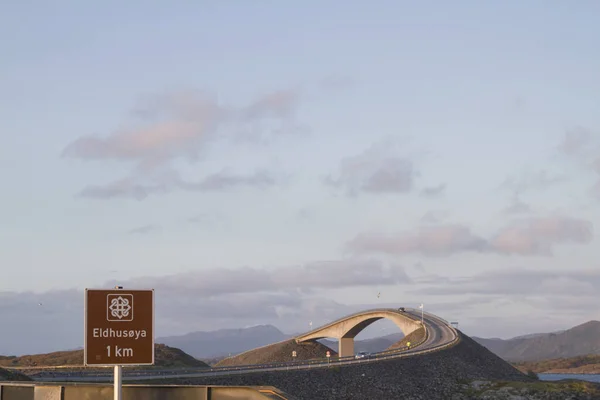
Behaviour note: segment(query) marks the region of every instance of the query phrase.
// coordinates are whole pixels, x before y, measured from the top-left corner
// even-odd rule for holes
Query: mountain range
[[[537,361],[600,354],[600,321],[590,321],[566,330],[546,333],[536,333],[518,336],[510,339],[472,337],[473,339],[507,361],[514,362]],[[296,335],[284,333],[272,325],[259,325],[254,327],[235,329],[225,329],[208,332],[193,332],[185,335],[157,338],[155,342],[178,348],[199,359],[208,360],[219,359],[255,348],[290,339]],[[400,332],[374,339],[355,340],[355,351],[377,352],[385,349],[402,339],[403,334]],[[332,340],[320,340],[321,343],[333,349],[337,349],[337,342]]]
[[[555,332],[531,334],[508,339],[471,337],[477,342],[507,361],[512,362],[537,361],[562,358],[567,358],[600,354],[600,321],[590,321],[569,329]]]
[[[163,343],[169,346],[178,348],[199,359],[216,359],[237,354],[252,349],[266,345],[290,339],[296,335],[283,333],[277,328],[271,325],[259,325],[254,327],[235,329],[224,329],[207,332],[193,332],[183,335],[177,336],[161,337],[156,339],[156,343]],[[375,352],[384,350],[391,345],[402,339],[403,334],[399,332],[378,338],[359,340],[355,341],[355,351]],[[334,349],[337,349],[337,342],[329,340],[319,340],[323,344]]]

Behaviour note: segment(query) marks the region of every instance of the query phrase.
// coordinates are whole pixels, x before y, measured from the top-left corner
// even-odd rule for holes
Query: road
[[[428,334],[426,340],[421,344],[410,349],[403,348],[393,352],[374,353],[370,358],[356,359],[352,358],[336,360],[329,362],[325,360],[313,360],[298,362],[286,362],[261,365],[254,365],[233,367],[175,370],[171,369],[159,370],[154,369],[134,371],[123,369],[123,381],[136,381],[162,379],[188,378],[250,373],[272,371],[283,371],[295,369],[327,368],[334,365],[346,365],[376,362],[383,360],[425,354],[448,346],[455,342],[458,338],[456,330],[445,321],[430,314],[424,314],[424,321]],[[39,381],[74,382],[113,382],[112,370],[107,369],[105,373],[75,372],[47,372],[34,378]],[[420,321],[421,317],[421,310],[406,309],[407,312]]]

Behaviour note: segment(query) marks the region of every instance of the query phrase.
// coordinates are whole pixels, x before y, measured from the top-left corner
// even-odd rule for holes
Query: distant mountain
[[[275,327],[271,325],[259,325],[254,327],[234,329],[224,329],[207,332],[194,332],[179,336],[174,336],[157,338],[156,342],[164,343],[169,346],[177,347],[197,358],[201,358],[205,359],[222,357],[230,354],[236,354],[250,349],[285,340],[293,336],[285,334]]]
[[[185,335],[157,338],[155,341],[176,347],[197,358],[212,364],[227,356],[236,354],[259,347],[293,338],[298,335],[286,334],[271,325],[261,325],[253,327],[236,329],[227,329],[205,332],[193,332]],[[400,332],[378,338],[359,340],[355,341],[355,352],[363,351],[372,352],[382,351],[402,339],[404,335]],[[337,342],[329,340],[320,340],[321,343],[333,349],[337,349]]]
[[[513,362],[534,361],[575,357],[596,354],[600,354],[600,321],[590,321],[563,331],[548,333],[542,333],[520,336],[506,340],[495,338],[490,339],[473,337],[473,339],[507,361]]]
[[[363,351],[371,353],[383,351],[385,350],[395,343],[401,340],[405,336],[400,332],[377,338],[366,339],[360,340],[355,340],[354,348],[355,352],[359,352]],[[337,349],[337,342],[325,339],[326,340],[320,340],[320,342],[333,349]]]

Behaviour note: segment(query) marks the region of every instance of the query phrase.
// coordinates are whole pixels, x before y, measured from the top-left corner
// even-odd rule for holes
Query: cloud
[[[259,170],[252,173],[239,174],[226,170],[222,170],[216,173],[208,175],[198,182],[189,181],[182,178],[174,171],[161,175],[155,174],[147,177],[127,178],[112,182],[105,185],[91,185],[84,188],[78,195],[82,197],[94,199],[128,198],[143,200],[151,195],[168,193],[177,189],[192,192],[216,192],[230,190],[242,187],[264,190],[283,183],[284,178],[276,177],[273,173],[263,170]]]
[[[596,181],[594,185],[589,189],[588,194],[597,200],[600,200],[600,155],[600,135],[583,128],[579,127],[567,131],[558,145],[557,148],[560,154],[566,157],[587,172],[591,172],[595,175]]]
[[[486,240],[472,233],[469,228],[461,225],[439,225],[431,227],[422,227],[413,232],[392,236],[376,233],[365,233],[357,235],[354,239],[347,243],[346,247],[353,253],[379,253],[399,255],[412,253],[430,256],[440,256],[467,251],[476,251],[481,252],[486,251],[488,245]]]
[[[441,210],[439,211],[429,211],[424,214],[420,219],[421,223],[435,224],[440,222],[445,219],[450,215],[449,211],[445,210]]]
[[[128,231],[128,233],[133,234],[146,234],[160,229],[160,226],[151,224],[135,228]]]
[[[542,255],[547,256],[552,255],[553,247],[560,244],[585,244],[591,242],[593,235],[593,225],[588,221],[574,218],[557,216],[542,218],[532,218],[516,221],[501,229],[494,235],[488,239],[473,233],[470,228],[463,225],[453,224],[421,227],[412,232],[406,232],[395,235],[386,235],[379,233],[366,233],[360,234],[346,244],[347,250],[355,254],[372,254],[379,253],[396,255],[417,254],[428,256],[443,256],[465,252],[492,253],[509,255],[516,254],[525,256]]]
[[[430,276],[425,279],[416,279],[407,291],[407,296],[429,299],[426,303],[426,309],[447,319],[459,319],[461,329],[468,334],[483,337],[511,337],[523,334],[539,332],[549,332],[559,329],[566,329],[593,319],[597,319],[597,294],[600,289],[600,272],[597,268],[583,269],[572,269],[560,271],[520,268],[504,268],[470,276],[454,277]],[[441,304],[457,305],[461,301],[465,301],[466,311],[458,307],[452,309],[440,307]]]
[[[503,213],[508,214],[527,214],[532,212],[532,210],[531,206],[517,199],[515,199],[510,205],[503,210]]]
[[[574,156],[578,156],[583,154],[593,142],[593,135],[589,130],[579,127],[572,129],[565,132],[562,140],[558,146],[558,150],[565,155]]]
[[[225,125],[269,119],[284,120],[292,117],[298,105],[299,94],[291,90],[283,90],[265,94],[245,106],[237,108],[220,104],[216,98],[200,91],[191,90],[150,96],[134,108],[134,114],[145,117],[146,125],[116,131],[105,137],[94,135],[80,137],[66,146],[62,153],[62,157],[92,160],[106,160],[135,161],[146,166],[161,164],[177,158],[197,158],[201,149],[212,136]]]
[[[320,85],[323,89],[330,90],[338,91],[347,89],[355,85],[355,81],[348,77],[336,75],[331,75],[326,77],[320,81]]]
[[[293,90],[279,90],[263,96],[257,99],[242,110],[243,118],[247,121],[253,121],[265,118],[271,118],[283,120],[293,117],[295,112],[298,107],[300,97],[298,92]]]
[[[268,171],[257,171],[251,174],[232,174],[225,171],[222,171],[208,176],[202,181],[198,183],[180,182],[180,185],[187,190],[212,191],[218,191],[227,190],[236,187],[243,186],[259,188],[263,189],[274,185],[277,183],[275,178]]]
[[[474,294],[488,296],[522,295],[531,297],[536,296],[568,297],[575,296],[595,295],[600,287],[600,271],[594,270],[579,270],[559,271],[536,270],[520,268],[512,268],[492,271],[479,274],[469,277],[429,279],[429,285],[413,291],[423,294],[452,295]]]
[[[144,286],[154,286],[165,292],[175,291],[181,293],[188,290],[195,296],[200,292],[204,296],[221,295],[233,293],[247,293],[266,292],[276,290],[297,290],[306,291],[329,288],[340,288],[353,286],[390,285],[409,283],[410,279],[405,272],[403,267],[398,265],[387,265],[380,261],[372,259],[349,259],[343,260],[313,262],[301,265],[271,269],[264,269],[248,267],[232,269],[221,268],[207,271],[185,273],[160,277],[159,281],[152,277],[138,278],[133,282],[123,282],[124,287],[134,284]]]
[[[196,90],[187,90],[143,97],[132,110],[132,115],[138,118],[138,122],[117,130],[105,136],[95,135],[82,136],[68,144],[62,151],[62,158],[102,161],[118,161],[133,164],[133,170],[129,177],[117,180],[105,185],[90,185],[82,190],[80,195],[84,197],[106,199],[121,197],[129,197],[141,200],[152,194],[166,193],[175,188],[193,190],[219,190],[225,187],[245,185],[272,185],[267,173],[260,171],[253,174],[232,174],[221,171],[205,177],[203,181],[194,183],[178,180],[172,169],[173,162],[180,160],[196,163],[208,151],[211,143],[218,139],[240,140],[249,126],[254,136],[274,138],[289,131],[297,132],[305,127],[297,124],[295,115],[300,103],[300,92],[293,90],[280,90],[265,94],[240,107],[221,104],[215,96]]]
[[[221,222],[225,219],[222,215],[218,214],[214,214],[200,213],[202,214],[195,215],[188,218],[186,220],[187,223],[201,225],[212,226],[214,227],[217,223]]]
[[[391,153],[390,148],[391,142],[387,142],[375,144],[361,154],[341,159],[339,170],[339,175],[336,179],[331,175],[327,176],[323,182],[335,188],[344,189],[347,196],[355,196],[361,193],[381,194],[388,193],[400,194],[412,191],[416,174],[412,161],[407,158],[400,157]]]
[[[535,190],[542,190],[552,186],[566,181],[568,179],[563,175],[554,175],[545,170],[541,170],[533,172],[531,171],[526,171],[516,175],[509,176],[501,185],[501,187],[512,191],[517,194]]]
[[[313,208],[309,207],[304,207],[300,209],[299,209],[296,214],[299,219],[305,220],[313,218],[315,214],[315,210]]]
[[[258,323],[273,323],[288,331],[300,328],[300,323],[304,326],[303,319],[325,322],[351,312],[350,307],[341,305],[322,296],[327,289],[408,284],[410,280],[402,267],[396,264],[387,264],[371,259],[349,259],[332,261],[321,261],[275,269],[253,268],[224,269],[220,268],[165,276],[140,277],[135,279],[105,282],[101,287],[113,287],[118,284],[126,288],[147,287],[156,289],[156,306],[157,336],[185,333],[196,330],[209,330],[238,327]],[[69,349],[81,345],[83,341],[83,290],[61,290],[42,293],[21,292],[0,292],[0,319],[12,322],[3,326],[0,354],[20,354]]]
[[[593,226],[591,222],[580,219],[564,217],[549,217],[547,218],[531,218],[519,221],[500,230],[490,241],[490,245],[495,251],[506,254],[535,255],[551,255],[553,246],[560,244],[582,244],[589,243],[593,237]]]
[[[424,188],[421,192],[421,196],[424,197],[435,198],[440,196],[445,192],[446,188],[446,185],[447,184],[443,183],[436,186]]]
[[[529,214],[533,212],[533,211],[530,205],[525,203],[520,200],[519,196],[516,192],[512,201],[503,211],[504,214],[512,215],[519,214]]]

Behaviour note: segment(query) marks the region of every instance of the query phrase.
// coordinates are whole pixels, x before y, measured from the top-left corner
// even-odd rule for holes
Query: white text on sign
[[[133,349],[131,348],[122,348],[118,346],[114,345],[114,356],[117,357],[133,357]],[[107,356],[111,358],[111,346],[106,346],[107,350]]]
[[[105,329],[97,328],[93,328],[93,338],[132,338],[136,340],[140,338],[146,338],[147,334],[146,330],[117,330],[110,328]]]

